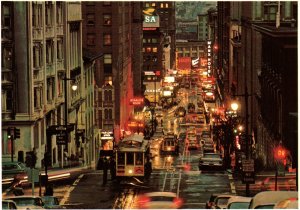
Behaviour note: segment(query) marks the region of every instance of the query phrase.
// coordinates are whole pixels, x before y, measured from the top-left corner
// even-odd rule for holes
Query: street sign
[[[28,180],[32,183],[35,182],[39,182],[39,170],[37,169],[31,168],[33,169],[29,169],[27,172],[28,176]]]
[[[56,141],[57,145],[66,145],[67,143],[67,133],[66,132],[63,132],[56,134]]]
[[[250,184],[254,184],[255,182],[254,164],[254,160],[252,159],[248,159],[250,160],[244,159],[246,160],[242,160],[242,165],[243,177],[242,181],[245,185],[246,183]]]
[[[254,172],[254,160],[252,159],[249,160],[245,159],[247,160],[242,160],[242,168],[243,172]]]

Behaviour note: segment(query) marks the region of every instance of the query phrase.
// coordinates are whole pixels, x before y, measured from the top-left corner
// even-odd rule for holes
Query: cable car
[[[179,152],[179,146],[178,141],[175,135],[166,135],[163,140],[161,144],[161,151],[162,155],[164,153],[169,153],[178,154]]]
[[[133,134],[126,137],[116,146],[115,151],[116,173],[116,179],[120,179],[128,177],[149,177],[152,171],[152,166],[150,160],[150,145],[149,141],[144,139],[144,136],[137,134]]]

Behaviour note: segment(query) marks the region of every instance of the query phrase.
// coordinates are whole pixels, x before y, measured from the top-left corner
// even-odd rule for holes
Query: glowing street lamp
[[[231,108],[233,111],[237,111],[239,107],[238,103],[234,102],[231,103]]]

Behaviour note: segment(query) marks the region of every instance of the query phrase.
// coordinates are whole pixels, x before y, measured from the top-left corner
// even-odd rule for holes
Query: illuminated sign
[[[211,40],[208,40],[207,43],[207,69],[208,77],[212,76],[211,75],[212,65],[212,59],[211,61],[212,57],[212,50],[211,46],[212,44]]]
[[[128,127],[144,127],[144,124],[143,123],[139,123],[134,121],[130,121],[129,123],[128,121]]]
[[[164,79],[164,82],[168,83],[172,83],[175,82],[175,77],[166,76]]]
[[[159,26],[160,20],[159,22],[159,17],[156,13],[155,8],[149,7],[143,10],[144,19],[143,24],[143,28],[158,28]]]
[[[144,103],[144,99],[142,98],[131,98],[130,101],[130,105],[143,105]]]
[[[199,68],[199,58],[197,57],[193,58],[192,57],[191,65],[192,63],[192,68]]]

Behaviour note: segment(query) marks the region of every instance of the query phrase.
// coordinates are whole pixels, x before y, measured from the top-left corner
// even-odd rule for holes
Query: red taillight
[[[173,203],[175,204],[176,208],[178,208],[182,206],[183,202],[184,201],[180,198],[176,197],[175,199],[174,197]]]
[[[146,196],[142,196],[138,197],[138,204],[139,208],[143,209],[147,208],[147,204],[150,202],[150,198]]]

